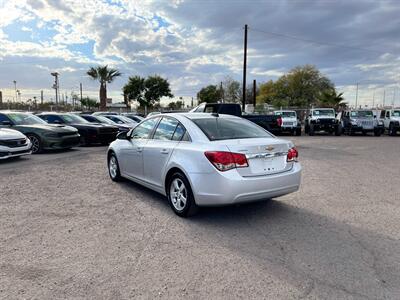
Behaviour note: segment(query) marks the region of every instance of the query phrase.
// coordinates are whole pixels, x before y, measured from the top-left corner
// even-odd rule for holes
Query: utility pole
[[[83,100],[82,93],[82,83],[80,83],[80,100],[82,101]]]
[[[58,96],[59,82],[59,78],[58,80],[59,73],[55,72],[51,73],[51,75],[55,77],[55,82],[53,86],[53,88],[55,89],[56,101],[55,99],[56,103],[56,111],[58,108]]]
[[[14,83],[15,95],[15,102],[19,101],[17,99],[17,83],[15,79],[13,82]]]
[[[224,94],[223,87],[223,83],[221,80],[220,85],[220,100],[223,104],[224,102]]]
[[[372,108],[376,107],[375,106],[375,88],[373,91],[373,97]]]
[[[385,107],[385,90],[384,88],[383,101],[383,107]]]
[[[396,89],[396,87],[394,87],[393,95],[392,108],[394,108],[395,104]]]
[[[253,99],[254,111],[256,107],[256,81],[254,78],[253,83]]]
[[[245,24],[244,31],[244,52],[243,71],[243,85],[242,105],[242,111],[245,111],[246,95],[246,79],[247,61],[247,42],[248,26],[249,25]]]
[[[43,105],[44,98],[43,95],[43,90],[41,90],[41,105]]]
[[[191,97],[191,106],[193,109],[194,102],[193,97]]]
[[[357,86],[356,91],[356,96],[355,107],[357,110],[358,102],[358,93],[359,83],[357,83],[356,86]]]

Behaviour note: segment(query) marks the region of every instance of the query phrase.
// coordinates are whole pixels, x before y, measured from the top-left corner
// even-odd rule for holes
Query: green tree
[[[199,101],[199,103],[204,102],[209,103],[213,103],[218,102],[221,98],[221,90],[215,85],[209,85],[205,87],[204,87],[197,93],[197,97]]]
[[[337,108],[346,106],[346,103],[342,102],[344,100],[343,93],[341,93],[337,94],[336,90],[332,89],[334,90],[329,90],[323,91],[319,99],[319,105],[322,106]]]
[[[88,97],[84,98],[80,101],[82,106],[83,106],[88,110],[90,110],[92,108],[98,108],[99,106],[99,102],[97,100],[96,100]]]
[[[334,85],[327,77],[323,76],[315,66],[309,65],[295,67],[287,74],[281,77],[275,82],[274,87],[275,94],[274,95],[273,105],[278,107],[281,106],[304,106],[309,107],[314,104],[318,103],[318,101],[323,92],[329,90],[334,90]]]
[[[107,94],[107,84],[112,82],[116,77],[121,76],[121,73],[117,70],[112,68],[108,68],[108,64],[104,66],[91,67],[87,72],[87,75],[91,77],[94,80],[98,80],[100,83],[99,97],[100,101],[100,107],[101,111],[106,109]]]
[[[239,82],[228,76],[227,76],[223,82],[222,84],[223,88],[222,95],[224,102],[229,103],[237,103],[241,101],[242,93],[240,82]]]
[[[273,102],[275,98],[276,94],[275,89],[275,85],[273,81],[272,80],[268,80],[270,81],[260,84],[259,89],[259,94],[257,97],[257,103],[267,103],[269,104]]]
[[[150,76],[146,79],[139,76],[135,76],[129,77],[128,82],[123,88],[124,98],[128,101],[137,101],[141,107],[151,107],[158,103],[162,97],[173,97],[168,80],[156,75],[153,76]]]
[[[178,110],[183,108],[184,106],[184,102],[179,100],[175,102],[171,102],[168,104],[168,108],[172,110]]]

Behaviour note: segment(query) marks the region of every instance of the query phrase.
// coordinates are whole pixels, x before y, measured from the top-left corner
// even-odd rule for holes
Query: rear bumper
[[[299,188],[301,180],[301,164],[295,163],[292,169],[283,173],[273,175],[254,177],[242,177],[236,170],[232,170],[225,172],[216,172],[209,174],[189,174],[191,184],[197,206],[215,206],[263,200],[281,196],[297,191]]]

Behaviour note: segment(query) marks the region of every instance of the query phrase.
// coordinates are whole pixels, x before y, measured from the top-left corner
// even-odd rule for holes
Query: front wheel
[[[394,127],[394,124],[390,124],[389,126],[389,130],[388,134],[391,136],[395,136],[396,135],[396,131]]]
[[[182,173],[178,172],[173,175],[169,181],[167,189],[167,194],[169,203],[172,209],[178,216],[183,217],[187,217],[192,215],[196,213],[198,209],[189,183],[186,177]]]
[[[32,154],[40,153],[42,150],[42,142],[40,138],[40,137],[35,134],[27,134],[27,136],[31,142],[32,144]]]
[[[295,132],[296,134],[296,136],[301,136],[301,127],[299,128],[297,128]]]
[[[339,126],[335,128],[335,136],[339,136],[343,133],[342,132],[341,126]]]
[[[115,153],[111,153],[109,156],[108,163],[108,167],[109,173],[111,180],[115,181],[116,182],[121,181],[122,179],[120,172],[119,164],[116,156]]]
[[[381,130],[379,129],[375,129],[374,132],[374,136],[378,137],[381,136]]]
[[[313,124],[311,124],[309,128],[309,136],[314,136],[315,134],[315,129]]]

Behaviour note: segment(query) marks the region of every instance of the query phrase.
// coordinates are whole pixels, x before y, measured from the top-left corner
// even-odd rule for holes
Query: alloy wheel
[[[29,138],[32,144],[32,153],[37,153],[40,149],[40,143],[39,139],[35,136],[30,136],[27,138]]]
[[[118,167],[117,162],[115,156],[111,156],[109,163],[109,171],[112,178],[116,178],[117,176]]]
[[[185,208],[187,203],[188,193],[187,189],[183,181],[179,178],[176,178],[171,182],[170,187],[170,195],[171,201],[174,207],[177,211],[183,211]]]

